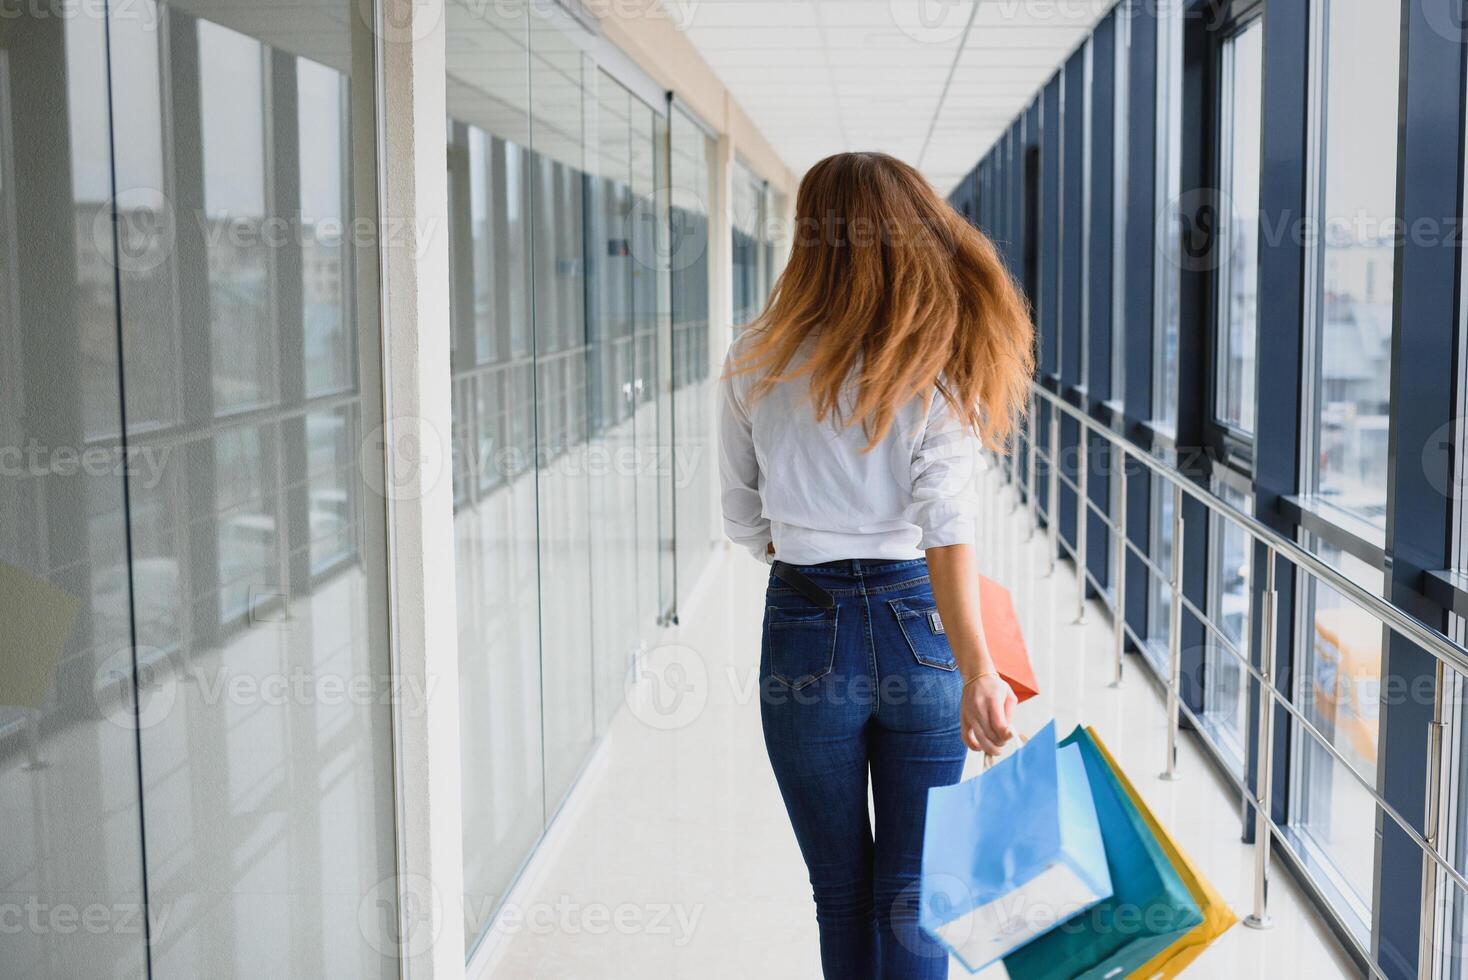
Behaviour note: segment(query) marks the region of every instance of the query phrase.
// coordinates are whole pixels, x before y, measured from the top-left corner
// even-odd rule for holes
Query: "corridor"
[[[814,914],[805,872],[764,754],[756,683],[764,571],[743,554],[725,549],[711,565],[678,626],[665,632],[611,730],[470,965],[470,976],[615,980],[680,977],[714,980],[808,980],[819,975]],[[1093,606],[1086,625],[1074,625],[1075,579],[1066,563],[1050,578],[1044,534],[1028,537],[1028,516],[991,470],[984,478],[988,521],[981,554],[985,573],[1012,589],[1043,692],[1018,710],[1020,731],[1035,731],[1054,716],[1061,732],[1080,722],[1096,727],[1155,811],[1242,919],[1252,897],[1252,849],[1239,841],[1239,802],[1186,735],[1180,752],[1180,782],[1161,782],[1166,730],[1162,698],[1130,655],[1123,689],[1111,690],[1111,634],[1105,611]],[[1208,978],[1353,976],[1357,974],[1287,874],[1271,878],[1272,930],[1258,932],[1237,924],[1197,962],[1188,975]],[[982,976],[1003,976],[1002,966]]]

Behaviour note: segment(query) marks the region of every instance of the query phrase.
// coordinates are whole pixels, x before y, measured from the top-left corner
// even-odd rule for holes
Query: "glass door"
[[[1255,355],[1258,325],[1259,202],[1261,157],[1263,20],[1257,17],[1222,43],[1219,53],[1219,215],[1221,223],[1215,293],[1216,302],[1214,416],[1218,424],[1243,439],[1251,438],[1255,424]]]
[[[127,529],[116,275],[130,245],[142,243],[134,257],[148,263],[161,249],[158,240],[113,235],[112,157],[108,129],[107,27],[102,10],[91,4],[61,18],[45,6],[17,8],[0,29],[0,451],[7,462],[0,470],[0,732],[0,904],[9,913],[0,948],[0,976],[45,979],[145,975],[148,955]],[[106,908],[105,928],[23,929],[27,906],[46,916]],[[159,214],[157,183],[133,197],[140,230]],[[156,584],[168,583],[177,567],[156,563]]]
[[[643,395],[635,299],[641,258],[632,241],[638,209],[633,189],[633,113],[643,105],[606,73],[597,72],[595,169],[588,177],[588,357],[591,394],[591,473],[592,594],[595,619],[596,729],[603,732],[622,700],[625,677],[640,635],[640,546],[644,536],[639,505],[641,459],[636,418]]]
[[[173,706],[140,732],[150,904],[191,912],[152,949],[152,977],[291,975],[339,970],[363,977],[394,976],[400,947],[390,879],[396,867],[384,497],[380,449],[382,396],[376,248],[339,230],[377,217],[372,84],[355,53],[371,34],[344,2],[330,5],[308,43],[298,28],[244,11],[161,4],[154,19],[121,12],[114,20],[113,107],[115,129],[130,148],[117,156],[118,187],[161,187],[173,204],[172,247],[162,262],[121,269],[120,291],[129,445],[166,454],[171,463],[159,477],[129,484],[137,630],[147,640],[138,662],[166,651],[176,672],[151,692]],[[367,916],[339,914],[340,895],[373,896]],[[169,134],[167,153],[138,134]],[[368,690],[375,695],[338,698],[333,690]]]
[[[529,17],[531,106],[530,186],[537,454],[537,483],[541,616],[541,696],[547,814],[553,812],[581,769],[594,738],[592,557],[588,441],[587,227],[586,176],[588,161],[588,93],[594,98],[595,67],[569,34],[581,28],[556,10],[534,9]]]
[[[677,581],[680,601],[689,593],[712,552],[720,522],[715,507],[715,448],[712,444],[715,394],[710,297],[709,210],[713,197],[715,142],[698,124],[679,108],[670,117],[671,166],[670,243],[669,252],[673,310],[672,323],[674,441],[670,481],[675,495]]]
[[[538,444],[532,273],[528,20],[524,6],[501,3],[451,21],[447,71],[451,340],[454,506],[466,943],[473,949],[543,828],[546,817],[543,760],[539,545]],[[479,49],[458,39],[460,31],[481,39],[497,52],[498,71],[480,72]]]
[[[1216,170],[1219,196],[1216,263],[1213,268],[1213,329],[1212,439],[1220,450],[1213,477],[1215,492],[1248,513],[1253,509],[1250,479],[1256,404],[1255,390],[1258,311],[1263,21],[1256,8],[1225,25],[1215,51],[1214,78],[1217,93]],[[1229,644],[1208,633],[1204,655],[1204,720],[1237,769],[1245,769],[1248,684],[1238,653],[1248,653],[1251,555],[1246,536],[1233,522],[1212,517],[1208,539],[1210,553],[1208,594],[1209,614],[1220,624]]]

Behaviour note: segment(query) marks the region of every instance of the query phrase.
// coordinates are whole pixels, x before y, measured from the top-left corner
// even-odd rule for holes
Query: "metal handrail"
[[[1222,514],[1260,543],[1272,547],[1276,554],[1307,571],[1396,631],[1410,638],[1458,671],[1468,674],[1468,649],[1437,630],[1379,596],[1366,590],[1311,552],[1205,488],[1198,485],[1180,471],[1146,451],[1036,383],[1033,387],[1037,394],[1119,449],[1174,485],[1212,511]]]
[[[1311,552],[1195,482],[1184,473],[1039,385],[1033,383],[1028,426],[1019,438],[1027,444],[1028,466],[1023,489],[1017,466],[1000,467],[1003,477],[1027,497],[1031,536],[1039,529],[1041,513],[1036,494],[1036,462],[1042,459],[1048,467],[1045,518],[1050,569],[1055,569],[1063,547],[1058,535],[1059,487],[1062,482],[1077,495],[1075,547],[1067,547],[1078,568],[1078,622],[1084,622],[1088,514],[1094,511],[1113,538],[1113,633],[1116,687],[1122,684],[1124,645],[1131,631],[1125,620],[1126,556],[1133,553],[1149,576],[1162,580],[1171,591],[1166,686],[1168,709],[1167,763],[1161,778],[1176,779],[1179,718],[1199,719],[1180,697],[1181,616],[1186,608],[1242,666],[1272,707],[1263,711],[1247,701],[1259,746],[1257,791],[1250,791],[1242,779],[1229,775],[1255,816],[1255,870],[1254,907],[1244,924],[1256,928],[1268,928],[1267,883],[1270,847],[1277,842],[1309,876],[1296,848],[1272,816],[1275,708],[1282,709],[1295,724],[1328,752],[1423,853],[1423,913],[1419,940],[1421,957],[1433,956],[1439,875],[1468,892],[1468,879],[1438,849],[1437,820],[1442,784],[1443,689],[1446,667],[1468,674],[1468,648],[1388,601],[1364,589]],[[1418,831],[1336,747],[1275,684],[1278,603],[1277,558],[1315,578],[1395,632],[1417,643],[1435,657],[1436,677],[1422,833]],[[1259,666],[1202,610],[1182,593],[1184,531],[1183,497],[1192,497],[1211,515],[1230,521],[1265,551],[1265,588],[1251,593],[1251,617],[1262,616],[1260,628],[1251,636]],[[1126,479],[1121,479],[1117,520],[1089,500],[1090,434],[1097,435],[1121,455],[1118,460],[1124,478],[1131,457],[1172,487],[1173,496],[1173,551],[1171,569],[1163,569],[1126,534]],[[1081,451],[1077,480],[1060,473],[1060,414],[1078,422]],[[1386,976],[1338,910],[1326,907],[1374,976]],[[1046,451],[1038,449],[1036,410],[1041,399],[1051,404]]]

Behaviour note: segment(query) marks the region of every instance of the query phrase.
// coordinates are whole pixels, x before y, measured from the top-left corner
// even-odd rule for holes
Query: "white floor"
[[[745,555],[721,551],[682,622],[650,656],[644,676],[520,884],[474,963],[471,976],[526,980],[533,978],[807,980],[820,976],[815,919],[808,883],[762,745],[755,682],[765,570]],[[1049,579],[1042,538],[1026,541],[1025,516],[1004,501],[992,506],[985,572],[1014,591],[1043,694],[1020,708],[1020,730],[1034,731],[1054,716],[1062,732],[1081,722],[1095,727],[1163,822],[1242,918],[1252,897],[1252,850],[1239,840],[1239,802],[1184,736],[1180,758],[1181,782],[1158,780],[1164,761],[1165,717],[1160,700],[1128,657],[1128,682],[1111,690],[1110,632],[1104,613],[1093,608],[1087,626],[1075,625],[1075,582],[1066,566]],[[1279,872],[1270,886],[1274,929],[1260,932],[1236,926],[1198,960],[1190,977],[1329,977],[1358,975],[1286,874]],[[968,976],[955,964],[951,976]]]

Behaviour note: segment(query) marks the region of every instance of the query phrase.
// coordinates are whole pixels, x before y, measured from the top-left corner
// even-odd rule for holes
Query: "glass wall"
[[[1116,180],[1112,185],[1117,274],[1144,272],[1116,313],[1109,378],[1123,417],[1096,392],[1066,392],[1079,407],[1137,439],[1136,451],[1186,463],[1220,498],[1295,539],[1371,594],[1384,595],[1429,624],[1449,624],[1463,638],[1465,520],[1458,500],[1463,468],[1462,268],[1440,246],[1443,215],[1456,228],[1462,201],[1461,134],[1455,127],[1463,106],[1464,35],[1442,29],[1442,10],[1367,0],[1314,0],[1303,13],[1293,5],[1231,0],[1199,19],[1177,4],[1119,6]],[[1392,642],[1389,677],[1381,622],[1309,575],[1283,573],[1276,666],[1304,723],[1277,714],[1274,813],[1310,895],[1383,971],[1407,976],[1418,944],[1418,854],[1373,797],[1373,786],[1410,821],[1421,818],[1424,785],[1413,766],[1433,765],[1433,663],[1406,638]],[[1258,666],[1266,651],[1254,620],[1266,599],[1255,578],[1264,557],[1232,523],[1218,518],[1190,527],[1189,594],[1202,612],[1181,617],[1202,650],[1183,649],[1185,668],[1203,659],[1196,735],[1209,756],[1253,785],[1263,765],[1249,729],[1261,719],[1257,689],[1235,655],[1242,647]],[[1128,603],[1150,673],[1165,678],[1172,598],[1166,578],[1179,544],[1173,540],[1174,497],[1165,481],[1149,476],[1147,506],[1131,494],[1149,529],[1132,528],[1157,576],[1136,562],[1130,584],[1149,593],[1145,611]],[[979,172],[1002,185],[1019,177],[1053,197],[1050,167],[1062,129],[1053,78],[1034,93],[1044,112],[1025,111],[979,162]],[[1447,671],[1443,760],[1450,774],[1439,814],[1448,828],[1446,851],[1468,866],[1462,679]],[[1434,911],[1445,975],[1460,976],[1466,903],[1441,873]],[[1025,276],[1048,342],[1051,311],[1087,297],[1068,275]],[[1218,227],[1180,225],[1181,199],[1209,186],[1219,191]],[[1092,39],[1090,100],[1104,100],[1102,29]],[[1043,148],[1042,173],[1010,152],[1017,133]],[[1100,116],[1083,138],[1093,166],[1105,149]],[[1191,621],[1203,615],[1216,624],[1220,638]]]
[[[458,587],[466,926],[471,951],[622,703],[630,668],[676,600],[675,582],[692,587],[712,551],[718,525],[713,510],[708,231],[714,156],[711,139],[687,117],[643,100],[634,81],[616,78],[596,60],[596,40],[581,24],[555,9],[500,4],[449,8],[448,121],[452,266],[455,525]]]
[[[1220,179],[1221,258],[1216,299],[1218,321],[1214,415],[1221,424],[1251,434],[1255,426],[1255,357],[1258,323],[1258,290],[1261,115],[1262,111],[1263,21],[1256,19],[1221,46]]]
[[[1322,95],[1317,126],[1320,176],[1318,289],[1313,322],[1306,325],[1313,347],[1305,379],[1305,486],[1324,504],[1327,520],[1369,540],[1384,528],[1387,497],[1389,400],[1395,241],[1400,15],[1395,5],[1354,0],[1318,0],[1326,21],[1318,53]],[[1382,628],[1326,586],[1311,583],[1303,589],[1297,697],[1308,718],[1370,783],[1376,784],[1383,645]],[[1370,921],[1376,807],[1354,778],[1312,738],[1301,737],[1294,783],[1299,807],[1292,822],[1311,853],[1355,901],[1363,930]],[[1322,539],[1306,536],[1323,556],[1368,590],[1381,594],[1386,576],[1375,562],[1365,561]]]
[[[1154,306],[1153,378],[1153,422],[1170,436],[1177,423],[1179,390],[1180,272],[1182,265],[1182,223],[1179,212],[1181,177],[1183,54],[1184,13],[1180,4],[1167,3],[1156,6],[1157,28],[1157,178],[1155,187],[1160,225],[1157,229],[1157,275]]]
[[[390,680],[381,416],[371,31],[353,4],[326,2],[306,13],[146,2],[55,17],[32,11],[8,20],[0,39],[0,292],[0,445],[37,448],[32,464],[0,476],[0,611],[8,638],[25,637],[0,701],[2,899],[76,914],[101,908],[114,918],[105,929],[27,930],[0,943],[0,974],[17,977],[326,975],[395,976],[398,970],[391,710],[424,693],[397,690]]]
[[[1322,188],[1318,204],[1321,235],[1318,304],[1313,330],[1315,349],[1311,386],[1313,435],[1311,489],[1353,516],[1378,526],[1384,525],[1388,452],[1387,436],[1396,196],[1400,14],[1397,4],[1360,0],[1317,0],[1317,6],[1327,14],[1322,67],[1322,116],[1316,122],[1320,136]]]
[[[687,113],[677,108],[670,117],[671,172],[670,255],[672,285],[672,318],[674,429],[673,471],[676,506],[677,580],[685,594],[712,554],[720,524],[716,506],[716,448],[713,443],[714,421],[715,372],[711,317],[710,208],[715,198],[716,141]]]
[[[1208,614],[1226,637],[1222,641],[1210,631],[1205,632],[1203,719],[1237,771],[1244,771],[1248,735],[1248,677],[1241,657],[1248,657],[1250,646],[1249,617],[1252,598],[1250,583],[1251,542],[1246,533],[1230,520],[1212,517],[1209,531]],[[1254,509],[1250,494],[1217,477],[1213,489],[1223,499],[1248,514]]]
[[[1296,677],[1296,704],[1313,727],[1324,735],[1357,773],[1373,785],[1377,784],[1383,629],[1377,620],[1324,584],[1302,589],[1304,601],[1298,645],[1305,666]],[[1291,824],[1312,856],[1354,906],[1363,928],[1370,922],[1376,830],[1376,805],[1355,777],[1312,736],[1302,733],[1297,739]],[[1307,543],[1325,560],[1339,568],[1363,589],[1380,594],[1385,580],[1382,571],[1318,539]]]
[[[58,980],[89,976],[140,975],[146,970],[146,926],[139,765],[133,724],[134,682],[123,456],[120,353],[115,289],[118,255],[112,236],[111,146],[107,123],[106,23],[90,8],[85,18],[25,17],[7,20],[0,42],[0,332],[0,441],[7,462],[0,474],[0,614],[6,639],[0,674],[0,901],[9,909],[36,905],[125,909],[134,928],[62,935],[34,930],[8,932],[0,946],[0,975]],[[92,448],[104,463],[82,471],[79,456]],[[23,447],[38,446],[35,463],[24,466]],[[174,575],[171,565],[158,576],[164,584]]]
[[[379,214],[372,6],[335,0],[293,9],[147,1],[14,12],[0,26],[0,628],[0,905],[106,926],[4,931],[0,977],[397,976],[408,935],[399,928],[393,712],[426,712],[430,693],[397,684],[390,659],[387,524],[378,241],[438,231],[400,228]],[[685,115],[671,131],[663,91],[642,77],[614,77],[598,64],[599,38],[557,8],[449,3],[446,90],[451,431],[436,434],[452,447],[467,924],[476,940],[618,709],[632,660],[707,563],[716,534],[710,452],[712,361],[708,240],[714,173],[713,141]],[[761,181],[750,231],[751,306],[762,303],[778,256],[767,221],[782,208]],[[670,269],[677,257],[677,331]]]
[[[783,198],[777,199],[766,182],[741,161],[736,160],[731,178],[732,263],[733,267],[732,321],[736,328],[754,320],[763,309],[773,284],[773,272],[777,260],[775,236],[771,230],[780,228],[784,210]]]
[[[458,621],[465,912],[468,941],[474,942],[545,825],[546,811],[543,735],[537,472],[540,426],[537,397],[532,181],[542,173],[530,147],[529,19],[523,7],[497,4],[477,12],[453,3],[447,9],[450,43],[447,85],[451,286],[454,518]],[[483,71],[486,57],[495,59],[496,71]]]

